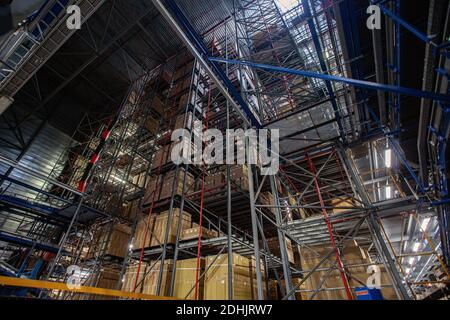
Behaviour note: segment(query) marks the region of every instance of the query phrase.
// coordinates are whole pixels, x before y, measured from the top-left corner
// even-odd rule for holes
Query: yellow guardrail
[[[108,289],[84,286],[81,286],[77,288],[69,288],[66,283],[47,281],[26,279],[20,278],[0,276],[0,285],[9,286],[28,288],[43,289],[66,291],[71,292],[115,297],[124,298],[147,300],[176,300],[175,298],[169,297],[159,296],[137,293],[128,292],[117,290]]]

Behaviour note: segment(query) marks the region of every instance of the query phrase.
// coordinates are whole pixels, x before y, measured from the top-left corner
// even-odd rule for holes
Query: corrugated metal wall
[[[72,140],[70,137],[46,123],[20,162],[21,165],[39,172],[46,176],[53,176],[57,175],[58,166],[62,165],[66,159],[66,151],[68,146]],[[21,186],[5,181],[1,186],[2,194],[16,197],[33,201],[37,200],[38,192],[29,189],[23,186]],[[32,177],[14,168],[9,177],[40,189],[49,189],[49,185],[44,185],[44,181]],[[15,231],[20,223],[21,217],[9,214],[4,211],[0,211],[0,230],[9,231]],[[21,128],[22,135],[25,142],[30,141],[42,123],[42,120],[31,120],[24,123]],[[21,150],[10,147],[3,144],[0,150],[0,155],[12,160],[16,160],[19,155]],[[1,133],[3,139],[17,145],[18,141],[12,130],[2,130]],[[10,167],[0,163],[0,174],[4,175]]]

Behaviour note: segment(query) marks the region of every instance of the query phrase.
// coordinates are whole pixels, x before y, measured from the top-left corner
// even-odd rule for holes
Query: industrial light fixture
[[[409,274],[411,270],[411,268],[406,268],[405,271],[406,274]]]
[[[432,218],[428,217],[424,219],[421,224],[421,228],[424,232],[426,230],[428,226],[431,219]]]
[[[421,242],[416,242],[415,244],[414,242],[413,248],[413,252],[417,252],[418,251],[421,244],[419,243]]]
[[[297,0],[276,0],[277,3],[280,8],[283,12],[286,12],[290,10],[296,6],[300,2]]]
[[[391,199],[392,195],[391,197],[391,186],[386,186],[385,191],[385,198],[387,199]]]
[[[415,258],[414,257],[410,257],[412,258],[409,258],[409,263],[411,266],[414,262]]]
[[[386,149],[385,152],[385,164],[386,168],[391,168],[392,166],[392,150],[390,149]]]
[[[121,183],[125,183],[125,180],[122,179],[114,175],[111,175],[111,178]]]

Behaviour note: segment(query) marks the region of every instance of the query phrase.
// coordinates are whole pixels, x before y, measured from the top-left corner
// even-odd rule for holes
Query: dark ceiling
[[[182,46],[177,37],[149,1],[141,0],[111,0],[106,2],[60,50],[45,65],[36,75],[16,96],[16,104],[41,115],[51,112],[50,123],[70,136],[75,129],[77,124],[86,112],[94,114],[99,118],[105,117],[113,113],[120,104],[132,80],[163,62],[176,53]],[[421,89],[424,45],[407,31],[402,32],[402,86]],[[228,16],[231,5],[229,0],[222,0],[214,3],[202,2],[203,6],[195,6],[191,0],[178,1],[200,33],[207,30]],[[402,143],[409,152],[408,159],[416,159],[416,142],[420,100],[403,97],[402,114],[403,128]],[[363,55],[361,60],[365,75],[374,75],[371,33],[365,27],[365,16],[366,1],[359,0],[354,2],[359,11],[360,37]],[[425,33],[428,5],[428,1],[416,1],[414,6],[403,5],[402,16]],[[366,80],[374,81],[374,77]]]
[[[16,105],[42,116],[51,113],[49,123],[71,136],[84,114],[88,112],[100,118],[110,115],[119,107],[131,81],[160,64],[180,49],[180,43],[149,1],[139,0],[112,0],[106,2],[83,26],[81,30],[75,33],[62,47],[37,73],[16,96]]]

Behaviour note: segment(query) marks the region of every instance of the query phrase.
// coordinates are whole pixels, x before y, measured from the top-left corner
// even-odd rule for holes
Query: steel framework
[[[440,91],[401,88],[401,29],[405,28],[427,43],[432,41],[400,18],[400,0],[381,4],[384,15],[393,20],[392,28],[395,39],[394,56],[386,84],[368,82],[349,59],[356,59],[357,45],[353,40],[351,51],[344,29],[355,35],[348,1],[301,0],[286,10],[273,0],[232,1],[232,11],[226,19],[200,36],[189,19],[190,9],[172,0],[154,0],[154,4],[186,46],[179,54],[133,81],[117,113],[102,121],[86,115],[60,156],[53,160],[49,173],[24,167],[21,161],[46,123],[41,124],[27,143],[10,121],[5,121],[16,140],[1,139],[5,145],[21,147],[15,161],[2,155],[0,161],[7,168],[1,177],[1,209],[8,219],[19,219],[16,230],[1,231],[0,240],[30,249],[26,253],[49,252],[53,255],[45,258],[44,280],[67,281],[66,267],[80,265],[84,284],[96,286],[104,267],[116,268],[120,274],[114,289],[120,289],[127,268],[138,266],[132,289],[136,291],[159,263],[155,295],[162,295],[165,261],[174,261],[167,292],[171,297],[174,292],[178,260],[197,258],[196,282],[189,294],[198,297],[198,285],[209,269],[202,271],[199,265],[200,257],[211,256],[215,262],[225,252],[228,258],[228,299],[233,299],[233,253],[255,259],[256,298],[263,300],[271,279],[275,280],[284,299],[295,299],[299,292],[312,300],[329,291],[344,293],[341,298],[356,299],[354,288],[366,285],[355,270],[363,266],[347,262],[347,252],[355,241],[370,257],[370,265],[380,266],[389,277],[381,286],[391,288],[398,299],[417,299],[427,285],[437,286],[448,283],[448,221],[449,209],[445,162],[447,153],[446,143],[449,133],[448,44],[433,44],[441,54],[444,67],[439,70]],[[280,128],[280,172],[273,176],[263,176],[258,165],[249,165],[247,171],[248,189],[238,184],[231,178],[233,166],[155,163],[155,153],[168,143],[178,114],[184,114],[183,127],[190,128],[190,140],[195,139],[194,120],[201,120],[205,127],[224,131],[239,128]],[[427,99],[436,107],[439,122],[430,129],[437,145],[433,154],[435,189],[429,188],[407,161],[398,139],[403,96]],[[121,224],[130,228],[129,247],[141,218],[149,221],[162,212],[169,212],[164,236],[155,247],[129,248],[125,258],[117,259],[106,252],[115,226]],[[190,70],[188,96],[181,110],[178,105],[176,70],[191,55],[195,60]],[[169,198],[159,200],[155,192],[148,194],[149,185],[171,170],[175,173]],[[289,262],[287,241],[303,252],[316,255],[317,263],[309,269]],[[386,114],[380,120],[365,98],[372,91],[377,91],[379,100],[387,92]],[[181,238],[183,216],[187,212],[199,226],[197,239],[186,241]],[[221,185],[211,188],[205,187],[205,178],[223,171],[225,178]],[[10,174],[16,170],[41,181],[38,186],[30,185]],[[81,298],[77,295],[42,290],[39,295],[64,299]],[[33,199],[17,195],[7,184],[33,191]],[[123,205],[138,202],[135,216],[124,217]],[[434,280],[426,274],[436,267],[444,272],[445,278]],[[270,251],[268,238],[278,238],[279,256]],[[216,238],[205,239],[202,234],[203,226],[218,233]],[[335,274],[339,275],[340,285],[333,287],[325,285]],[[173,221],[177,221],[174,243],[168,240]],[[305,289],[305,284],[319,275],[319,280],[313,289]],[[349,16],[349,22],[335,18],[335,11]],[[156,99],[162,99],[167,110],[157,110]],[[148,121],[158,118],[154,132],[148,129]],[[264,200],[265,191],[273,194],[273,204]],[[399,240],[389,226],[400,225]],[[194,190],[188,182],[190,175],[200,187]],[[149,263],[141,280],[138,276],[144,263]],[[419,273],[413,269],[412,264],[422,262]],[[21,260],[24,269],[29,256]],[[147,227],[143,243],[150,234]],[[319,253],[318,248],[330,248]]]

